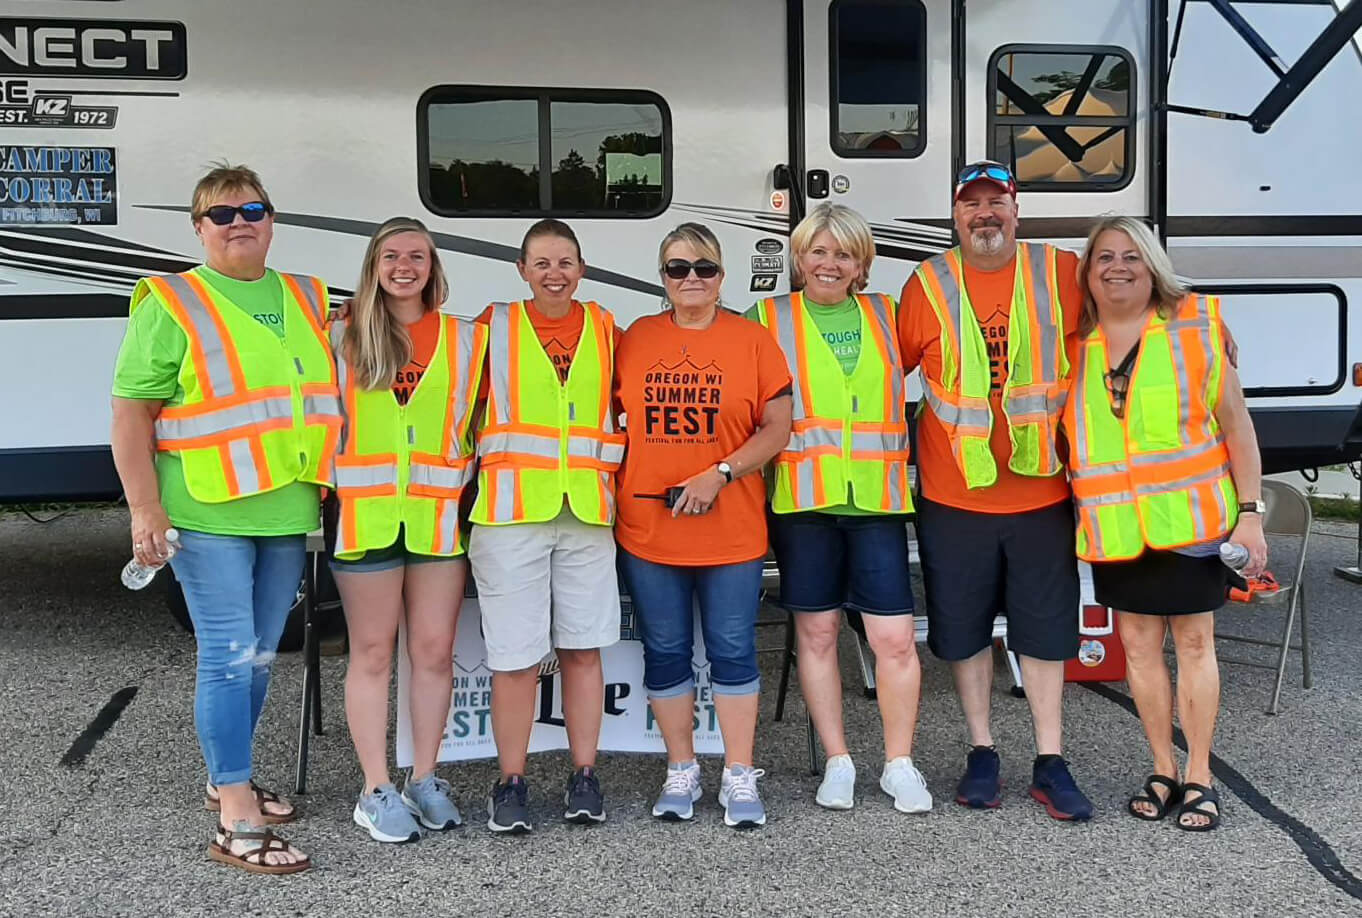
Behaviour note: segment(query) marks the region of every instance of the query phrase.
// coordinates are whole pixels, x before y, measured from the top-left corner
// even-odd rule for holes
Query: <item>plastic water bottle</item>
[[[1237,573],[1241,572],[1248,564],[1250,559],[1250,552],[1246,547],[1240,544],[1226,541],[1219,546],[1219,554],[1222,561],[1225,565]]]
[[[179,548],[179,534],[176,529],[172,528],[166,531],[167,553],[165,561],[153,566],[146,566],[140,563],[135,557],[128,561],[121,573],[121,580],[124,586],[131,590],[140,590],[144,588],[151,582],[155,575],[176,552]]]

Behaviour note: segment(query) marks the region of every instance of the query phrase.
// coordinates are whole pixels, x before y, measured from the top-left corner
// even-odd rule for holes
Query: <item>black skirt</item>
[[[1091,564],[1095,598],[1098,603],[1119,611],[1164,615],[1195,614],[1219,609],[1226,602],[1230,572],[1217,555],[1194,557],[1173,552],[1147,549],[1140,557],[1129,561],[1098,562]]]

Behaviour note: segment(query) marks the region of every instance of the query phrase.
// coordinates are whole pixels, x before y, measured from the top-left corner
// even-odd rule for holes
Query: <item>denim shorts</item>
[[[910,577],[906,514],[844,515],[806,511],[786,514],[768,513],[768,530],[780,572],[781,604],[792,612],[819,612],[842,608],[873,615],[911,615],[915,609]]]
[[[637,624],[644,644],[644,682],[650,699],[681,696],[695,689],[693,646],[695,608],[698,603],[712,690],[716,694],[747,695],[759,692],[755,629],[760,599],[762,560],[696,567],[659,564],[618,549],[618,567],[633,601]]]

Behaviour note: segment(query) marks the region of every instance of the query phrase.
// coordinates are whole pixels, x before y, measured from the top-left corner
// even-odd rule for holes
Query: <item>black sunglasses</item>
[[[259,222],[268,214],[273,214],[273,207],[261,201],[251,201],[237,207],[226,205],[215,205],[206,209],[203,214],[215,225],[224,226],[231,224],[239,212],[246,222]]]
[[[697,277],[704,279],[714,278],[718,274],[720,269],[719,265],[707,260],[700,260],[693,263],[682,259],[671,259],[665,263],[663,270],[668,277],[675,280],[685,279],[693,269]]]

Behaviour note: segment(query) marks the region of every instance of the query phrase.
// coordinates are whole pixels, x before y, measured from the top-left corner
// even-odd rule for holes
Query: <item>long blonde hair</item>
[[[1079,334],[1086,337],[1098,326],[1098,312],[1090,287],[1088,277],[1096,242],[1102,233],[1112,230],[1126,234],[1131,240],[1151,274],[1151,301],[1162,318],[1167,318],[1189,290],[1177,277],[1173,264],[1151,229],[1141,220],[1132,216],[1108,215],[1097,220],[1090,232],[1077,268],[1078,280],[1083,292],[1083,302],[1079,325]]]
[[[367,247],[357,284],[352,310],[343,338],[344,354],[359,386],[370,391],[391,387],[399,371],[412,359],[412,343],[406,329],[389,311],[378,278],[378,260],[383,246],[392,236],[415,231],[425,238],[430,250],[430,268],[428,280],[421,294],[425,313],[439,309],[447,297],[448,285],[434,241],[426,227],[417,219],[396,216],[386,221],[376,230]]]

